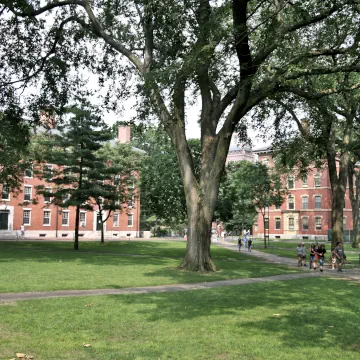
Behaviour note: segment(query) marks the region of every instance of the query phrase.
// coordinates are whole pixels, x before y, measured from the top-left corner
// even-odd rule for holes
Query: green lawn
[[[52,290],[79,289],[117,288],[211,281],[240,278],[259,277],[297,272],[297,270],[253,259],[237,252],[213,246],[211,254],[220,271],[213,273],[195,273],[178,270],[185,251],[185,242],[129,242],[109,242],[104,245],[94,242],[80,242],[80,251],[72,251],[72,244],[68,242],[0,242],[0,292],[48,291]]]
[[[14,358],[17,351],[34,356],[34,360],[65,359],[89,360],[154,359],[244,359],[252,360],[305,359],[347,360],[360,358],[360,307],[359,303],[360,289],[357,283],[323,277],[270,283],[262,283],[186,292],[130,295],[67,298],[24,301],[0,305],[0,359]]]

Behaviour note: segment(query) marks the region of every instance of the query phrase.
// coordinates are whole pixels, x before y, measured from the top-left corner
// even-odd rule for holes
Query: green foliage
[[[219,198],[215,215],[226,224],[226,230],[241,230],[250,227],[254,221],[258,211],[264,211],[264,206],[281,205],[284,200],[285,191],[283,190],[279,175],[270,172],[266,166],[260,163],[253,163],[246,161],[241,161],[236,163],[230,163],[227,168],[221,186],[219,193]]]
[[[6,184],[7,191],[12,191],[18,189],[22,182],[24,171],[29,165],[29,150],[28,148],[30,136],[30,130],[28,125],[21,116],[21,112],[17,109],[7,109],[5,113],[0,113],[0,184]]]

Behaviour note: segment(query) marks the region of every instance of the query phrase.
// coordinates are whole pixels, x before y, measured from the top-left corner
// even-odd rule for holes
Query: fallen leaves
[[[91,344],[83,344],[84,347],[91,347]]]
[[[279,317],[281,314],[273,314],[273,316]]]

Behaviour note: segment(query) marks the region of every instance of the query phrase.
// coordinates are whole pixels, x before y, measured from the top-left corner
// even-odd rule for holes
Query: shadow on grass
[[[283,344],[290,348],[300,349],[316,340],[316,346],[328,351],[335,345],[348,350],[358,351],[360,359],[360,341],[358,335],[360,331],[360,316],[358,299],[360,292],[358,284],[348,281],[325,278],[317,279],[312,278],[273,283],[251,284],[243,286],[233,286],[208,290],[191,291],[173,294],[158,294],[131,296],[109,296],[114,300],[123,304],[141,305],[138,312],[150,322],[161,320],[175,323],[185,320],[198,321],[210,317],[220,317],[216,324],[221,325],[221,316],[230,316],[246,338],[260,333],[281,338]],[[156,303],[156,311],[149,312],[145,309],[154,305]]]

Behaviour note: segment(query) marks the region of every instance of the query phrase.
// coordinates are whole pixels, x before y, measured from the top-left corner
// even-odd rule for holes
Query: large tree
[[[357,71],[360,67],[346,54],[358,49],[359,31],[358,0],[336,0],[332,1],[314,0],[302,1],[266,0],[259,2],[248,0],[234,0],[216,1],[206,0],[184,1],[132,0],[108,2],[100,0],[55,0],[42,4],[36,1],[2,0],[0,32],[7,35],[0,38],[1,74],[0,87],[11,88],[36,83],[41,95],[38,99],[29,96],[30,109],[37,105],[52,107],[59,111],[75,88],[76,82],[69,82],[70,77],[78,73],[71,70],[86,68],[98,73],[100,85],[110,85],[110,90],[105,96],[105,104],[112,105],[113,100],[127,95],[128,86],[124,86],[124,79],[137,79],[139,94],[144,100],[142,110],[150,109],[162,123],[175,147],[185,192],[188,221],[188,243],[182,267],[195,270],[212,270],[216,268],[210,256],[210,227],[218,195],[219,186],[232,134],[241,120],[255,106],[275,92],[286,92],[295,90],[294,80],[303,77],[321,76],[327,73]],[[186,118],[190,116],[187,108],[192,101],[185,96],[192,92],[201,97],[201,109],[199,120],[201,131],[201,168],[199,177],[195,175],[194,164],[185,134]],[[336,65],[326,60],[333,57],[341,59]]]

